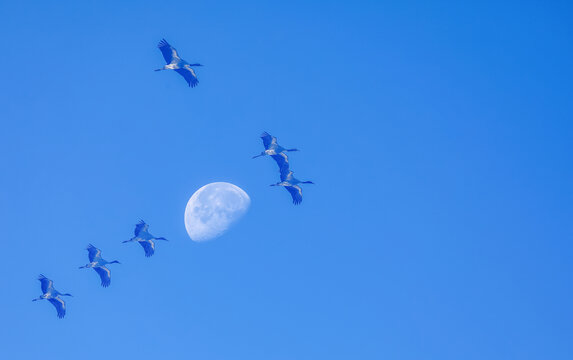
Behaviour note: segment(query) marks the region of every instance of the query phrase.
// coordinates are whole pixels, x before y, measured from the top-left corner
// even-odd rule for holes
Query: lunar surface
[[[221,235],[234,223],[238,221],[247,211],[250,205],[250,198],[246,192],[234,184],[223,182],[215,182],[203,186],[192,195],[187,204],[185,212],[185,225],[188,234],[193,241],[204,241],[212,239]]]

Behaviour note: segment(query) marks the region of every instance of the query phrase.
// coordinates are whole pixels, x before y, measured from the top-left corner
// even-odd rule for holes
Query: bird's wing
[[[66,310],[65,302],[60,298],[58,297],[53,297],[48,299],[49,302],[55,307],[57,311],[57,315],[59,318],[63,318],[65,316]]]
[[[197,78],[197,76],[194,71],[191,67],[185,66],[184,68],[180,69],[175,69],[175,71],[185,78],[190,87],[196,87],[199,82]]]
[[[41,289],[44,294],[45,294],[52,291],[53,289],[53,281],[47,278],[43,275],[40,275],[38,279],[41,283]]]
[[[89,244],[87,248],[88,252],[89,261],[92,262],[96,261],[100,259],[101,259],[101,250],[97,248],[91,244]]]
[[[154,254],[155,248],[155,243],[151,240],[148,240],[144,241],[139,241],[139,243],[143,248],[145,252],[145,256],[148,257],[152,256]]]
[[[280,153],[276,155],[271,155],[271,156],[276,162],[279,168],[280,176],[281,181],[285,181],[290,171],[289,168],[289,163],[288,156],[284,153]]]
[[[94,267],[93,269],[97,272],[101,279],[101,284],[103,287],[107,287],[110,285],[111,281],[111,273],[109,269],[104,266],[99,266],[101,267]]]
[[[262,140],[265,148],[266,149],[268,150],[271,145],[272,144],[276,145],[277,144],[277,140],[276,137],[272,136],[266,132],[263,132],[260,137],[261,137]]]
[[[167,64],[168,64],[172,63],[174,59],[177,61],[181,60],[180,59],[175,48],[170,45],[165,39],[163,39],[159,42],[158,47],[162,53],[165,60]]]
[[[294,172],[289,169],[286,170],[289,170],[284,173],[286,174],[281,173],[281,180],[284,181],[289,181],[293,179],[294,178],[293,173]]]
[[[138,223],[137,223],[134,231],[134,235],[137,236],[143,231],[147,231],[147,230],[149,226],[142,220]]]
[[[292,186],[285,186],[285,187],[291,195],[293,200],[293,203],[296,205],[300,204],[302,201],[302,189],[300,186],[296,185]]]

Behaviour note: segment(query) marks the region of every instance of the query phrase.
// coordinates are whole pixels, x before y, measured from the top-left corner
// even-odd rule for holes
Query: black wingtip
[[[161,39],[157,46],[159,47],[168,46],[170,45],[168,43],[163,37],[162,41]]]

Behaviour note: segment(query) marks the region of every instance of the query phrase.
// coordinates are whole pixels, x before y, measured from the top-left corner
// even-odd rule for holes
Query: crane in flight
[[[202,64],[196,63],[190,64],[179,56],[176,49],[169,44],[164,38],[159,42],[158,47],[162,54],[167,64],[160,68],[154,71],[170,70],[174,70],[184,78],[190,87],[194,87],[198,85],[199,81],[193,67],[203,66]]]
[[[40,274],[38,279],[41,284],[41,289],[43,294],[37,298],[31,301],[44,300],[48,300],[56,309],[58,318],[63,318],[66,313],[66,306],[64,301],[60,296],[72,296],[71,294],[65,293],[61,293],[55,289],[53,285],[53,281],[44,276],[45,275]]]
[[[298,184],[315,184],[311,181],[301,181],[297,179],[293,176],[293,171],[287,170],[289,171],[281,171],[280,178],[281,182],[274,184],[269,185],[272,186],[281,186],[285,188],[291,195],[294,204],[297,205],[302,202],[302,189]]]
[[[149,225],[142,220],[135,226],[134,234],[135,236],[129,240],[123,241],[123,243],[132,242],[136,241],[142,246],[145,252],[145,256],[149,257],[153,255],[155,251],[155,244],[154,240],[158,240],[169,241],[165,238],[161,237],[155,237],[148,231]]]
[[[101,280],[101,285],[104,287],[108,287],[111,282],[111,271],[105,266],[109,264],[120,263],[120,262],[116,260],[109,262],[102,258],[101,254],[101,250],[97,248],[90,243],[87,248],[88,252],[88,257],[90,262],[84,266],[79,267],[80,269],[85,268],[92,268],[99,276]]]

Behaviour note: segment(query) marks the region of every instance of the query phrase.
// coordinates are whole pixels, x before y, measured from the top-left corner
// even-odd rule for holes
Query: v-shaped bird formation
[[[310,181],[302,181],[295,178],[291,169],[287,152],[299,151],[295,148],[288,149],[278,145],[277,138],[265,132],[260,136],[265,150],[253,157],[269,156],[278,164],[280,181],[269,186],[283,186],[291,195],[293,203],[298,206],[302,201],[302,189],[300,184],[314,184]],[[182,76],[190,87],[196,87],[199,82],[194,67],[203,66],[198,63],[189,63],[181,58],[176,49],[163,39],[159,42],[158,47],[161,52],[166,63],[163,67],[154,71],[173,70]],[[102,256],[102,250],[89,243],[87,250],[89,263],[78,268],[83,269],[92,269],[96,272],[100,279],[102,287],[107,288],[111,283],[111,271],[108,265],[121,263],[117,260],[107,261]],[[47,300],[56,308],[58,318],[64,318],[66,311],[66,305],[62,296],[73,296],[67,293],[61,293],[54,288],[54,282],[41,274],[38,279],[41,285],[42,295],[32,301]],[[135,225],[134,237],[121,243],[137,242],[143,248],[146,258],[154,255],[156,248],[156,241],[168,241],[163,237],[156,237],[149,232],[149,225],[142,220]]]

